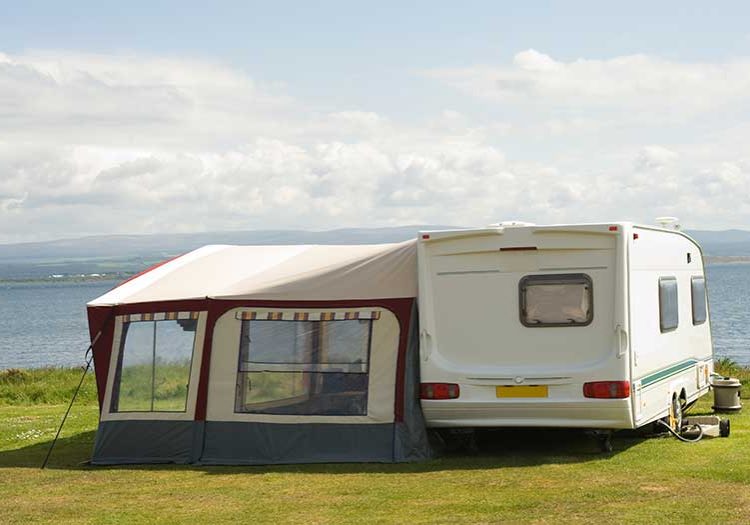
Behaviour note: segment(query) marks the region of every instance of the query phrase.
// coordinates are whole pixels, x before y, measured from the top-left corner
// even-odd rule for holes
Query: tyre
[[[728,419],[722,419],[719,424],[720,434],[721,437],[728,437],[730,434],[730,420]]]

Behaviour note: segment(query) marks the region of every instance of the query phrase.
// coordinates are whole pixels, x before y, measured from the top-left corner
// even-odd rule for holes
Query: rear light
[[[583,385],[583,391],[584,397],[590,398],[609,399],[617,399],[628,398],[630,395],[630,383],[627,381],[600,381],[596,382],[588,382]]]
[[[444,383],[420,383],[420,399],[454,399],[459,397],[460,393],[460,389],[458,384]]]

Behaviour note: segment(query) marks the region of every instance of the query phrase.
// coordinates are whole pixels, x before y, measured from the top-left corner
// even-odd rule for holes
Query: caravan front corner
[[[666,417],[677,427],[683,409],[708,391],[713,362],[704,270],[700,246],[680,231],[621,223],[538,226],[514,223],[479,229],[420,232],[418,250],[419,282],[421,401],[428,428],[522,427],[572,427],[599,430],[634,429]]]

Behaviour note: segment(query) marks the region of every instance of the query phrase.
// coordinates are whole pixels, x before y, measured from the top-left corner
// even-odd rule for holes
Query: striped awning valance
[[[155,321],[170,320],[185,320],[190,319],[197,320],[200,312],[194,311],[189,311],[187,312],[169,312],[149,313],[127,314],[120,316],[123,322]]]
[[[236,313],[235,318],[241,320],[261,320],[294,321],[328,321],[351,320],[376,320],[380,318],[380,311],[366,310],[359,310],[357,311],[317,312],[272,311],[241,311]]]

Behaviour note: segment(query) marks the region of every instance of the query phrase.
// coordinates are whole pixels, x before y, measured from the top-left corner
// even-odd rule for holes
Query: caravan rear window
[[[323,321],[249,320],[242,322],[235,411],[245,413],[316,415],[366,415],[372,319],[352,319]]]
[[[119,357],[112,398],[111,412],[185,412],[197,323],[195,319],[126,322],[123,324]]]
[[[590,324],[593,318],[593,289],[591,277],[584,274],[549,274],[524,276],[519,283],[520,317],[522,324],[528,327],[573,326],[584,326]]]

